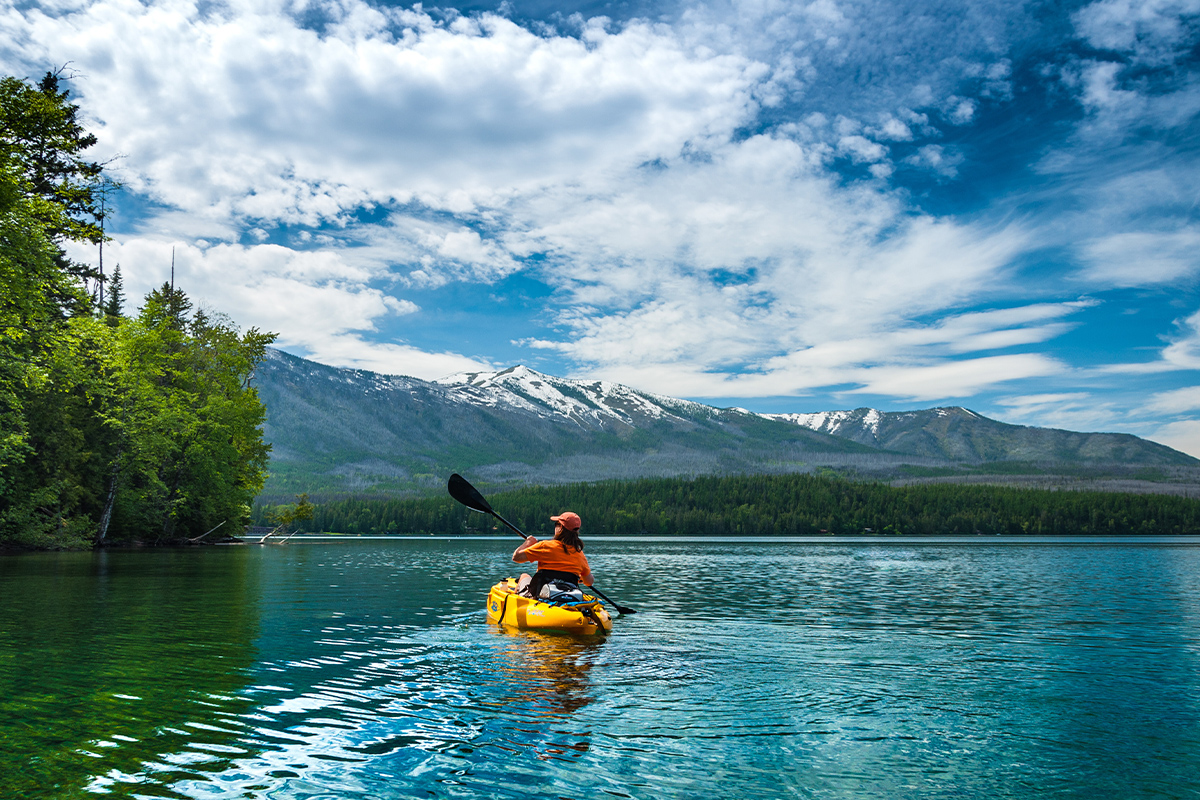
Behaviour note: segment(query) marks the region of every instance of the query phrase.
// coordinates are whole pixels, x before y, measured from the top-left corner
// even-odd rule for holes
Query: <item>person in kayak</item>
[[[551,518],[555,523],[554,539],[540,541],[531,535],[513,552],[512,561],[516,563],[537,563],[538,569],[534,575],[522,574],[518,583],[518,592],[539,598],[542,587],[552,580],[566,581],[576,586],[581,582],[589,586],[594,582],[588,562],[583,552],[584,546],[579,536],[581,518],[574,512],[567,511]]]

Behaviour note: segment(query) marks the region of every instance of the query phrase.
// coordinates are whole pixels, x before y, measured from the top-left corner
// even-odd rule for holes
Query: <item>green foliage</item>
[[[274,336],[253,329],[243,334],[227,321],[192,309],[184,293],[167,285],[149,295],[136,319],[121,318],[122,293],[117,272],[109,305],[95,318],[82,280],[89,274],[65,260],[60,245],[64,241],[100,241],[94,215],[101,168],[79,157],[95,140],[84,132],[55,75],[49,75],[35,88],[13,78],[0,79],[0,546],[77,547],[112,539],[174,540],[198,534],[225,520],[239,525],[248,519],[250,504],[263,483],[269,450],[262,440],[263,407],[249,381]]]
[[[1055,491],[944,484],[902,487],[812,475],[796,474],[605,482],[517,490],[488,497],[493,506],[518,527],[535,534],[547,530],[549,515],[568,508],[582,515],[585,534],[729,535],[746,536],[848,534],[967,535],[1171,535],[1200,533],[1200,501],[1168,495]],[[316,529],[354,534],[408,533],[439,534],[493,532],[494,523],[445,497],[415,500],[346,499],[318,505],[313,521]]]
[[[102,308],[107,324],[114,326],[118,324],[123,312],[125,298],[124,293],[123,281],[119,264],[115,267],[112,277],[107,280],[107,297]]]
[[[273,507],[267,514],[267,518],[278,528],[280,532],[286,534],[296,523],[313,519],[315,507],[310,501],[308,495],[304,493],[297,496],[295,504]]]
[[[242,335],[229,322],[198,312],[189,316],[191,304],[183,292],[166,284],[150,293],[139,315],[119,326],[112,400],[103,413],[105,423],[116,439],[111,481],[117,488],[113,502],[112,523],[122,533],[170,540],[201,533],[226,519],[239,525],[247,522],[247,509],[264,481],[269,452],[260,435],[265,412],[249,380],[274,336],[253,329]]]
[[[103,235],[97,222],[99,216],[97,206],[102,165],[86,160],[82,154],[96,143],[96,137],[86,132],[78,120],[78,107],[68,101],[69,92],[61,88],[58,74],[48,72],[36,87],[13,77],[0,78],[0,152],[19,169],[22,181],[32,195],[46,200],[57,212],[42,209],[43,230],[55,240],[89,241],[97,244]]]

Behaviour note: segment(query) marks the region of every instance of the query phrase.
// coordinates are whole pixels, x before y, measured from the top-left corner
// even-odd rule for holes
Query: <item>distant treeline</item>
[[[900,487],[805,474],[782,475],[651,479],[529,488],[488,496],[498,512],[527,533],[543,536],[550,531],[549,515],[570,509],[582,515],[584,534],[735,535],[903,534],[908,535],[1167,535],[1200,533],[1200,500],[1164,495],[1039,490],[946,484]],[[447,496],[410,500],[346,499],[320,504],[308,529],[353,534],[428,534],[493,533],[494,518],[467,510]],[[261,521],[272,507],[260,506],[254,514]]]

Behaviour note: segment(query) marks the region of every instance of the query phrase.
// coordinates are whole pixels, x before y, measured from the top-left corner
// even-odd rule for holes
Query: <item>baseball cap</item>
[[[577,513],[566,511],[558,515],[550,517],[552,521],[559,522],[566,528],[572,530],[578,530],[581,526],[581,519]]]

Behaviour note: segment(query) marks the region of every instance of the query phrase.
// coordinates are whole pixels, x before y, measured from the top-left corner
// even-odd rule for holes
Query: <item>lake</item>
[[[518,570],[509,561],[514,539],[412,539],[290,543],[285,546],[0,555],[0,798],[75,798],[92,792],[132,798],[696,798],[1163,798],[1200,797],[1200,545],[1141,542],[586,540],[598,587],[639,613],[616,618],[612,636],[597,640],[508,631],[486,624],[484,601],[489,584]]]

